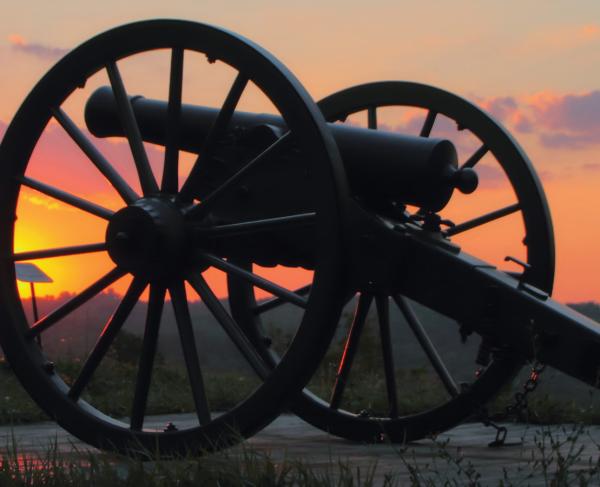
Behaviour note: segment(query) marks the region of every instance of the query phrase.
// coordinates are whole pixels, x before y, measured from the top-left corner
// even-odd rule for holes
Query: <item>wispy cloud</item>
[[[49,210],[58,210],[69,211],[72,209],[66,205],[61,204],[54,200],[48,197],[31,194],[31,190],[25,189],[22,194],[25,199],[32,204],[37,206],[41,206]]]
[[[494,97],[480,101],[479,105],[495,118],[504,124],[510,126],[520,133],[530,133],[533,129],[532,121],[528,113],[527,115],[520,103],[516,98],[504,96],[505,97]]]
[[[540,93],[530,98],[529,105],[536,113],[538,122],[549,128],[557,130],[567,130],[579,133],[600,132],[600,91],[596,90],[585,94],[574,94],[558,95],[550,93]]]
[[[116,194],[106,180],[88,159],[74,142],[57,123],[51,122],[47,126],[39,140],[30,160],[27,171],[29,176],[77,195],[81,196],[92,195],[99,204],[106,200],[108,207],[115,202],[113,198]],[[82,129],[89,139],[104,156],[110,161],[113,166],[135,189],[139,191],[137,174],[129,148],[128,143],[123,139],[96,139],[83,128]],[[164,154],[152,145],[147,144],[146,152],[156,174],[160,174]],[[29,200],[32,204],[48,206],[45,198],[39,197],[35,200]],[[5,134],[7,125],[4,121],[0,120],[0,141]],[[60,205],[51,207],[55,210],[64,206]]]
[[[540,133],[540,142],[547,147],[577,149],[600,144],[600,91],[596,90],[588,93],[580,94],[557,94],[549,92],[542,92],[532,96],[525,100],[525,106],[531,111],[533,122]]]
[[[520,133],[529,133],[536,135],[541,145],[550,148],[581,149],[600,144],[600,90],[581,94],[560,94],[548,91],[543,91],[534,94],[518,97],[495,97],[477,100],[480,106],[511,130]]]
[[[55,60],[65,55],[68,51],[68,49],[59,48],[54,46],[50,46],[36,43],[30,43],[22,36],[18,34],[13,34],[8,37],[8,42],[13,50],[35,56],[36,57],[48,60]]]
[[[598,134],[577,134],[561,132],[549,132],[539,134],[539,139],[542,145],[549,148],[563,149],[583,149],[600,143],[600,139]]]
[[[581,168],[587,171],[598,172],[600,172],[600,163],[587,163],[581,165]]]
[[[514,97],[494,97],[484,100],[480,103],[483,108],[500,120],[505,120],[513,115],[518,109],[518,104]]]
[[[530,55],[534,53],[546,52],[550,51],[554,53],[558,51],[562,52],[589,46],[600,43],[600,24],[596,23],[590,23],[588,24],[551,26],[547,26],[543,29],[531,32],[519,45],[515,50],[518,54]]]

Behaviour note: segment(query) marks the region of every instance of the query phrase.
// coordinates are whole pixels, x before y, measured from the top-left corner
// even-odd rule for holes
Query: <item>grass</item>
[[[516,416],[507,418],[512,421],[537,425],[545,425],[571,423],[593,425],[600,425],[600,406],[590,398],[590,402],[571,400],[562,400],[548,394],[533,392],[528,396],[527,407]],[[505,390],[494,400],[487,407],[491,417],[498,415],[502,416],[507,406],[513,403],[513,396],[515,391]]]
[[[415,460],[401,455],[400,459],[408,472],[411,486],[474,486],[495,485],[500,487],[537,485],[552,487],[578,486],[583,487],[600,485],[600,444],[592,440],[592,451],[586,451],[586,445],[580,440],[589,434],[583,425],[562,426],[558,431],[545,427],[537,430],[533,438],[533,447],[529,449],[521,448],[519,460],[511,459],[510,463],[502,467],[494,481],[486,479],[475,463],[463,455],[459,449],[453,451],[448,442],[436,443],[437,450],[430,463],[419,465]]]
[[[411,447],[389,448],[393,457],[397,459],[397,466],[392,470],[384,471],[375,460],[371,462],[332,458],[323,464],[311,464],[310,459],[298,460],[287,457],[277,459],[270,454],[257,451],[246,445],[220,453],[198,457],[184,457],[170,460],[154,459],[147,460],[86,452],[62,453],[53,447],[37,455],[26,455],[13,443],[0,450],[0,485],[4,487],[63,486],[138,486],[159,487],[214,486],[222,487],[245,486],[370,487],[375,485],[387,487],[407,485],[415,487],[460,486],[496,486],[501,487],[535,485],[550,487],[578,486],[583,487],[600,485],[600,444],[593,442],[584,442],[584,437],[589,434],[583,425],[576,425],[559,429],[541,428],[528,441],[529,447],[510,451],[511,464],[500,468],[491,479],[489,467],[485,472],[480,470],[475,460],[469,460],[460,448],[455,448],[447,441],[436,441],[420,446],[421,452]],[[430,446],[430,451],[424,455],[422,449]]]
[[[84,392],[83,398],[108,415],[118,418],[129,416],[135,389],[138,361],[142,342],[140,337],[122,331]],[[379,338],[371,326],[361,337],[360,359],[355,362],[340,407],[355,412],[365,412],[373,416],[387,416],[388,405]],[[158,353],[153,373],[146,415],[193,412],[195,408],[184,366],[166,362]],[[448,400],[447,393],[434,371],[424,368],[411,368],[396,370],[396,382],[401,385],[401,392],[398,396],[398,415],[408,415],[429,409]],[[590,400],[588,407],[582,407],[580,402],[560,400],[537,392],[528,397],[529,407],[517,420],[534,424],[582,423],[589,424],[600,424],[600,407]],[[229,410],[247,397],[258,386],[258,379],[250,372],[203,369],[204,382],[211,411]],[[17,424],[47,420],[46,416],[30,398],[15,377],[8,363],[0,361],[0,382],[3,388],[0,397],[0,424]],[[338,363],[345,343],[341,340],[332,345],[308,386],[311,391],[323,398],[330,397]],[[82,364],[80,359],[74,357],[56,361],[56,371],[70,385],[78,375]],[[511,401],[514,392],[507,388],[488,408],[492,416],[502,412]],[[270,333],[274,338],[273,346],[283,348],[292,337],[284,335],[276,336],[276,329]]]
[[[396,370],[396,381],[402,385],[402,393],[398,398],[398,410],[400,415],[407,415],[428,409],[443,402],[446,396],[438,378],[422,368]],[[385,391],[385,376],[381,370],[365,369],[351,375],[343,398],[341,407],[353,412],[366,411],[375,416],[387,416],[389,407],[388,401]],[[320,397],[327,398],[331,393],[335,372],[327,372],[321,371],[310,381],[309,389]]]
[[[137,368],[134,364],[121,363],[109,358],[98,371],[83,397],[100,410],[114,417],[122,417],[129,415],[133,397]],[[149,415],[158,414],[190,412],[195,410],[193,400],[189,392],[189,384],[185,370],[182,366],[162,365],[155,369],[153,378],[154,382],[149,399],[147,411]],[[2,388],[0,399],[0,424],[20,424],[47,420],[45,413],[34,403],[11,370],[8,364],[0,362],[0,381]],[[249,394],[257,385],[257,379],[231,372],[220,372],[212,374],[205,374],[205,385],[213,410],[228,410]],[[56,370],[66,382],[70,384],[82,365],[78,360],[60,362],[56,363]]]
[[[136,364],[116,357],[108,357],[98,370],[83,397],[104,412],[114,417],[126,417],[129,413],[133,398],[137,368]],[[164,363],[155,368],[147,412],[148,415],[193,412],[194,404],[190,394],[186,372],[183,366]],[[574,401],[559,400],[553,397],[534,393],[529,396],[529,408],[516,420],[536,424],[572,423],[600,424],[600,407],[594,404],[586,407]],[[443,402],[446,398],[445,393],[437,378],[424,368],[397,370],[398,383],[402,384],[402,393],[399,397],[399,414],[405,415],[425,410]],[[364,366],[352,375],[341,407],[355,412],[366,411],[373,415],[385,415],[388,405],[385,393],[385,378],[380,369]],[[0,362],[0,381],[2,389],[0,396],[0,424],[19,424],[48,420],[46,416],[32,400],[17,380],[6,362]],[[212,411],[228,410],[248,396],[258,383],[255,377],[234,372],[208,370],[203,376]],[[309,385],[311,390],[322,397],[329,397],[335,373],[335,362],[331,361],[322,366]],[[75,359],[56,363],[57,371],[68,384],[76,377],[82,363]],[[512,398],[512,392],[506,391],[488,407],[491,414],[501,413]]]
[[[40,486],[108,486],[112,487],[131,486],[163,487],[170,486],[216,486],[220,487],[281,486],[354,486],[393,485],[391,479],[375,483],[376,464],[367,468],[353,467],[347,462],[337,461],[318,469],[312,468],[308,463],[294,460],[275,461],[270,455],[244,447],[233,452],[221,452],[211,455],[164,460],[142,460],[138,458],[118,457],[102,454],[80,452],[66,457],[57,452],[55,447],[40,455],[26,455],[19,453],[18,448],[11,446],[0,457],[0,483],[3,487]]]

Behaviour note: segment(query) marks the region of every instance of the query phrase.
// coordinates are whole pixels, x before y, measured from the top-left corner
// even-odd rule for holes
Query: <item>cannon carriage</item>
[[[322,429],[353,440],[406,442],[446,429],[474,414],[512,378],[526,360],[538,359],[596,386],[599,325],[551,300],[555,253],[551,220],[541,184],[522,149],[497,122],[469,102],[437,88],[409,82],[380,82],[349,88],[314,103],[291,73],[263,49],[236,35],[204,24],[160,19],[127,25],[97,36],[68,54],[36,85],[7,130],[0,151],[1,275],[0,337],[5,354],[26,389],[44,410],[73,434],[96,446],[124,451],[136,446],[166,452],[215,449],[253,434],[287,408]],[[203,331],[190,315],[191,292],[201,299],[235,351],[260,380],[245,400],[223,413],[211,410],[195,336]],[[42,259],[65,259],[81,255],[103,256],[108,268],[67,301],[32,324],[27,318],[15,282],[14,263]],[[151,428],[144,420],[168,301],[171,305],[197,421],[190,427]],[[125,278],[131,280],[76,377],[64,377],[36,340],[95,296]],[[134,308],[141,299],[148,302],[130,409],[123,419],[109,416],[85,394]],[[14,236],[28,216],[20,213],[24,191],[35,191],[98,219],[101,240],[60,246],[17,250]],[[109,207],[61,186],[61,176],[35,166],[35,152],[49,126],[62,130],[120,198]],[[390,306],[397,307],[445,395],[435,407],[402,411],[402,384],[397,382]],[[346,409],[343,396],[352,383],[352,367],[371,307],[376,307],[382,369],[388,408],[376,413]],[[478,338],[477,351],[470,360],[478,373],[465,381],[453,376],[412,303],[419,303],[451,320],[459,355],[462,340]],[[220,109],[183,102],[186,66],[204,54],[207,71],[225,66],[230,80]],[[168,59],[166,96],[161,100],[130,89],[121,71],[128,61],[158,52]],[[321,398],[308,384],[328,349],[345,305],[356,307],[329,395]],[[467,252],[469,233],[509,218],[512,222],[498,251],[512,251],[489,263]],[[282,350],[274,348],[264,324],[269,311],[286,306],[296,308],[292,337]],[[416,133],[404,134],[385,128],[383,112],[402,106],[425,114]],[[484,210],[476,199],[487,172],[502,179],[510,201]],[[96,147],[104,136],[126,140],[132,155],[131,172]],[[273,113],[261,114],[239,108],[246,91],[258,92]],[[149,143],[165,147],[158,164],[148,158]],[[60,231],[77,237],[77,220],[66,221]],[[516,271],[502,271],[496,267],[504,256],[516,264]],[[299,271],[303,285],[290,285],[290,269]],[[443,119],[442,137],[431,137],[434,125]],[[362,113],[366,123],[342,124]],[[211,280],[215,270],[225,276],[220,285]],[[446,215],[453,211],[466,219],[452,222]]]

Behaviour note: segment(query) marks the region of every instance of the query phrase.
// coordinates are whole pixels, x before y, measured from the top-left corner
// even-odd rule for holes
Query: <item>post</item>
[[[53,281],[49,276],[42,271],[39,267],[32,263],[19,262],[15,264],[15,272],[17,280],[21,282],[28,282],[30,285],[30,289],[33,314],[33,324],[39,320],[39,314],[35,292],[34,283],[52,283]],[[41,349],[42,345],[41,337],[39,334],[36,338],[37,342]]]
[[[30,286],[31,298],[33,314],[33,320],[35,324],[39,319],[39,316],[36,299],[35,291],[34,282],[30,282]],[[42,347],[41,334],[36,335],[36,340],[41,349]]]
[[[32,303],[33,315],[34,323],[38,321],[39,319],[38,311],[34,287],[34,283],[30,281],[30,288]]]

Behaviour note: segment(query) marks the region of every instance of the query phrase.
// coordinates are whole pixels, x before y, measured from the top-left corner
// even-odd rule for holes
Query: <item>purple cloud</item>
[[[533,109],[539,114],[541,123],[551,128],[559,130],[569,130],[579,132],[587,132],[600,129],[600,91],[596,90],[586,94],[580,95],[567,95],[560,97],[554,97],[548,100],[543,99],[532,104]]]
[[[41,44],[27,42],[25,38],[17,34],[14,34],[9,36],[8,40],[13,50],[35,56],[36,57],[48,60],[55,60],[65,55],[70,50]]]
[[[539,134],[539,141],[546,147],[551,148],[578,149],[582,149],[592,145],[600,143],[600,139],[599,134],[591,133],[582,134],[561,132],[549,132]]]
[[[532,98],[529,106],[534,118],[534,124],[542,129],[545,133],[540,134],[540,142],[547,147],[556,148],[583,149],[592,145],[600,144],[600,91],[596,90],[589,93],[578,95],[569,94],[561,96],[542,94]]]
[[[526,116],[519,111],[517,118],[514,123],[515,130],[521,133],[529,133],[533,132],[534,128],[533,124],[530,118]]]
[[[479,187],[489,189],[501,187],[506,183],[507,177],[503,170],[498,166],[494,166],[482,163],[477,166],[477,172],[479,179]]]
[[[586,164],[582,164],[581,168],[584,170],[589,171],[594,171],[592,172],[600,171],[600,163],[584,163]]]
[[[497,97],[486,101],[482,104],[486,111],[503,123],[510,118],[518,109],[517,101],[512,97]]]

